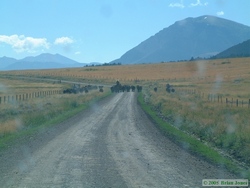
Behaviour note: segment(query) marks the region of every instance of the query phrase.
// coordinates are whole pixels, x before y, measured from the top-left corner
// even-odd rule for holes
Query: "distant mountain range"
[[[2,70],[11,65],[12,64],[16,63],[18,60],[16,59],[4,56],[5,57],[0,58],[0,70]]]
[[[250,39],[248,40],[243,42],[239,44],[233,46],[218,54],[213,57],[214,58],[222,58],[239,57],[250,57]]]
[[[142,42],[140,44],[128,51],[118,59],[110,62],[110,64],[128,64],[151,63],[185,60],[208,57],[217,58],[250,56],[250,27],[245,25],[213,16],[206,15],[195,18],[187,18],[183,20],[175,22],[174,24],[164,29]],[[47,69],[73,67],[82,67],[88,64],[80,63],[58,54],[53,54],[45,53],[34,57],[30,56],[19,60],[8,57],[4,57],[0,58],[0,70],[13,70],[36,69]],[[93,62],[89,64],[98,65],[101,63]]]
[[[199,57],[211,57],[234,45],[238,44],[249,39],[250,39],[250,27],[245,25],[213,16],[206,15],[195,18],[187,18],[183,20],[175,22],[174,24],[162,30],[141,43],[137,46],[128,51],[118,59],[111,62],[112,63],[132,64],[145,63],[151,63],[171,61],[186,60]]]
[[[18,60],[13,58],[5,57],[0,58],[0,70],[16,70],[35,69],[47,69],[58,68],[77,67],[82,67],[86,64],[75,61],[59,54],[54,54],[44,53],[42,54],[34,57],[32,56],[28,57]]]

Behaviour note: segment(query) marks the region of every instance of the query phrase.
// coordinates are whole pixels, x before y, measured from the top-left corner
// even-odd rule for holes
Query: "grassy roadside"
[[[0,151],[4,150],[11,145],[16,143],[16,141],[24,137],[28,137],[33,135],[41,130],[57,124],[69,118],[74,116],[80,112],[90,107],[94,103],[103,99],[112,93],[108,91],[109,92],[92,94],[87,97],[81,96],[77,96],[84,98],[80,102],[79,98],[75,98],[72,95],[65,99],[65,97],[57,100],[66,100],[59,104],[55,102],[56,105],[52,107],[51,106],[45,110],[44,108],[41,110],[37,110],[32,109],[34,112],[29,111],[24,113],[20,115],[20,119],[22,119],[22,127],[14,131],[8,132],[0,133]],[[56,100],[52,98],[51,101]],[[46,104],[51,104],[47,102]]]
[[[142,108],[146,113],[159,127],[169,138],[186,150],[197,155],[214,164],[218,166],[222,166],[229,170],[229,171],[238,175],[244,178],[246,178],[250,179],[250,171],[244,170],[242,169],[236,164],[231,160],[219,154],[219,152],[208,146],[196,139],[188,135],[174,127],[165,122],[160,118],[158,117],[156,112],[152,110],[150,105],[146,104],[143,98],[143,94],[141,92],[138,96],[138,101],[140,105]]]

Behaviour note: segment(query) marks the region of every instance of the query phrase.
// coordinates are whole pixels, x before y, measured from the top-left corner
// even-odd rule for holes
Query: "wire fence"
[[[42,91],[27,93],[18,94],[6,95],[0,96],[0,104],[6,104],[15,102],[24,101],[28,101],[26,100],[42,97],[48,97],[52,95],[61,94],[64,92],[61,90],[51,90],[49,91]]]
[[[177,89],[176,91],[180,93],[181,94],[189,94],[193,95],[198,98],[205,100],[209,101],[208,102],[220,104],[224,104],[228,107],[246,107],[250,108],[250,99],[242,99],[230,97],[226,97],[225,95],[221,94],[216,94],[206,93],[193,89]]]

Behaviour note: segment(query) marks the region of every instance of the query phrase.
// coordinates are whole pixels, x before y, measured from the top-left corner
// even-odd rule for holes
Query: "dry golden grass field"
[[[54,82],[45,82],[30,80],[16,79],[4,78],[0,78],[0,96],[6,95],[17,94],[30,93],[38,91],[42,91],[61,90],[63,86],[64,85]]]
[[[180,62],[152,64],[133,65],[113,66],[86,67],[80,68],[62,69],[40,70],[14,71],[9,71],[1,72],[0,74],[23,75],[29,76],[30,75],[37,76],[70,77],[92,79],[104,79],[110,80],[114,79],[125,80],[129,81],[138,79],[139,80],[151,80],[149,81],[167,79],[188,80],[192,80],[203,82],[212,81],[216,78],[219,79],[223,79],[223,81],[233,81],[237,79],[248,78],[250,70],[249,62],[249,58],[234,58],[232,59],[204,60],[191,62]]]
[[[77,79],[81,81],[89,80],[93,81],[108,82],[112,83],[116,80],[120,80],[122,82],[132,82],[136,80],[143,81],[144,83],[148,81],[150,82],[165,83],[169,81],[170,83],[184,86],[195,85],[196,88],[208,93],[225,93],[233,96],[242,95],[247,98],[250,96],[247,92],[247,90],[242,83],[246,83],[249,81],[250,71],[249,58],[236,58],[232,59],[204,60],[201,61],[188,62],[149,64],[137,65],[115,66],[85,67],[81,68],[63,69],[40,70],[18,71],[12,71],[0,72],[0,75],[11,75],[34,76],[44,77]]]
[[[227,97],[237,99],[235,98],[244,99],[246,102],[250,97],[249,89],[250,73],[250,58],[234,58],[232,59],[204,60],[191,62],[180,62],[136,65],[116,66],[109,66],[89,67],[66,69],[37,70],[19,71],[12,71],[0,72],[0,75],[14,75],[31,76],[46,78],[71,79],[86,82],[103,82],[111,84],[118,80],[123,83],[140,83],[148,85],[156,83],[161,87],[165,87],[166,82],[188,89],[195,89],[199,92],[204,93],[205,97],[209,94],[222,94]],[[36,87],[36,83],[35,85],[30,84],[30,87]],[[54,87],[51,85],[47,87]],[[55,85],[55,87],[61,87]]]
[[[47,70],[6,71],[0,73],[0,96],[10,91],[16,93],[37,90],[61,89],[65,86],[59,83],[45,82],[37,82],[17,80],[20,76],[46,78],[53,78],[59,80],[72,80],[81,82],[114,84],[117,79],[123,84],[142,85],[144,98],[152,108],[158,112],[160,116],[174,126],[203,141],[216,147],[242,161],[249,165],[250,163],[250,108],[249,104],[250,94],[250,58],[231,58],[227,59],[207,60],[188,62],[180,62],[134,65],[108,66],[89,67]],[[174,85],[176,92],[170,94],[166,92],[166,83]],[[152,89],[155,87],[159,88],[157,92]],[[226,98],[230,103],[226,104]],[[11,75],[15,77],[7,77]]]
[[[41,124],[63,114],[64,113],[87,103],[97,97],[100,97],[107,94],[108,90],[101,94],[98,90],[92,90],[88,93],[72,94],[62,94],[63,89],[67,88],[71,88],[73,84],[69,84],[61,83],[58,81],[52,81],[31,79],[27,79],[16,77],[0,77],[0,138],[7,134],[14,133],[24,128],[36,126]],[[5,72],[1,72],[1,75],[6,73]]]

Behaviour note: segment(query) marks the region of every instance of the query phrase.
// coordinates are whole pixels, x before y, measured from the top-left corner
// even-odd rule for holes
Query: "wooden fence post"
[[[238,98],[236,101],[236,105],[238,108]]]
[[[0,98],[0,105],[1,103],[1,96]]]

